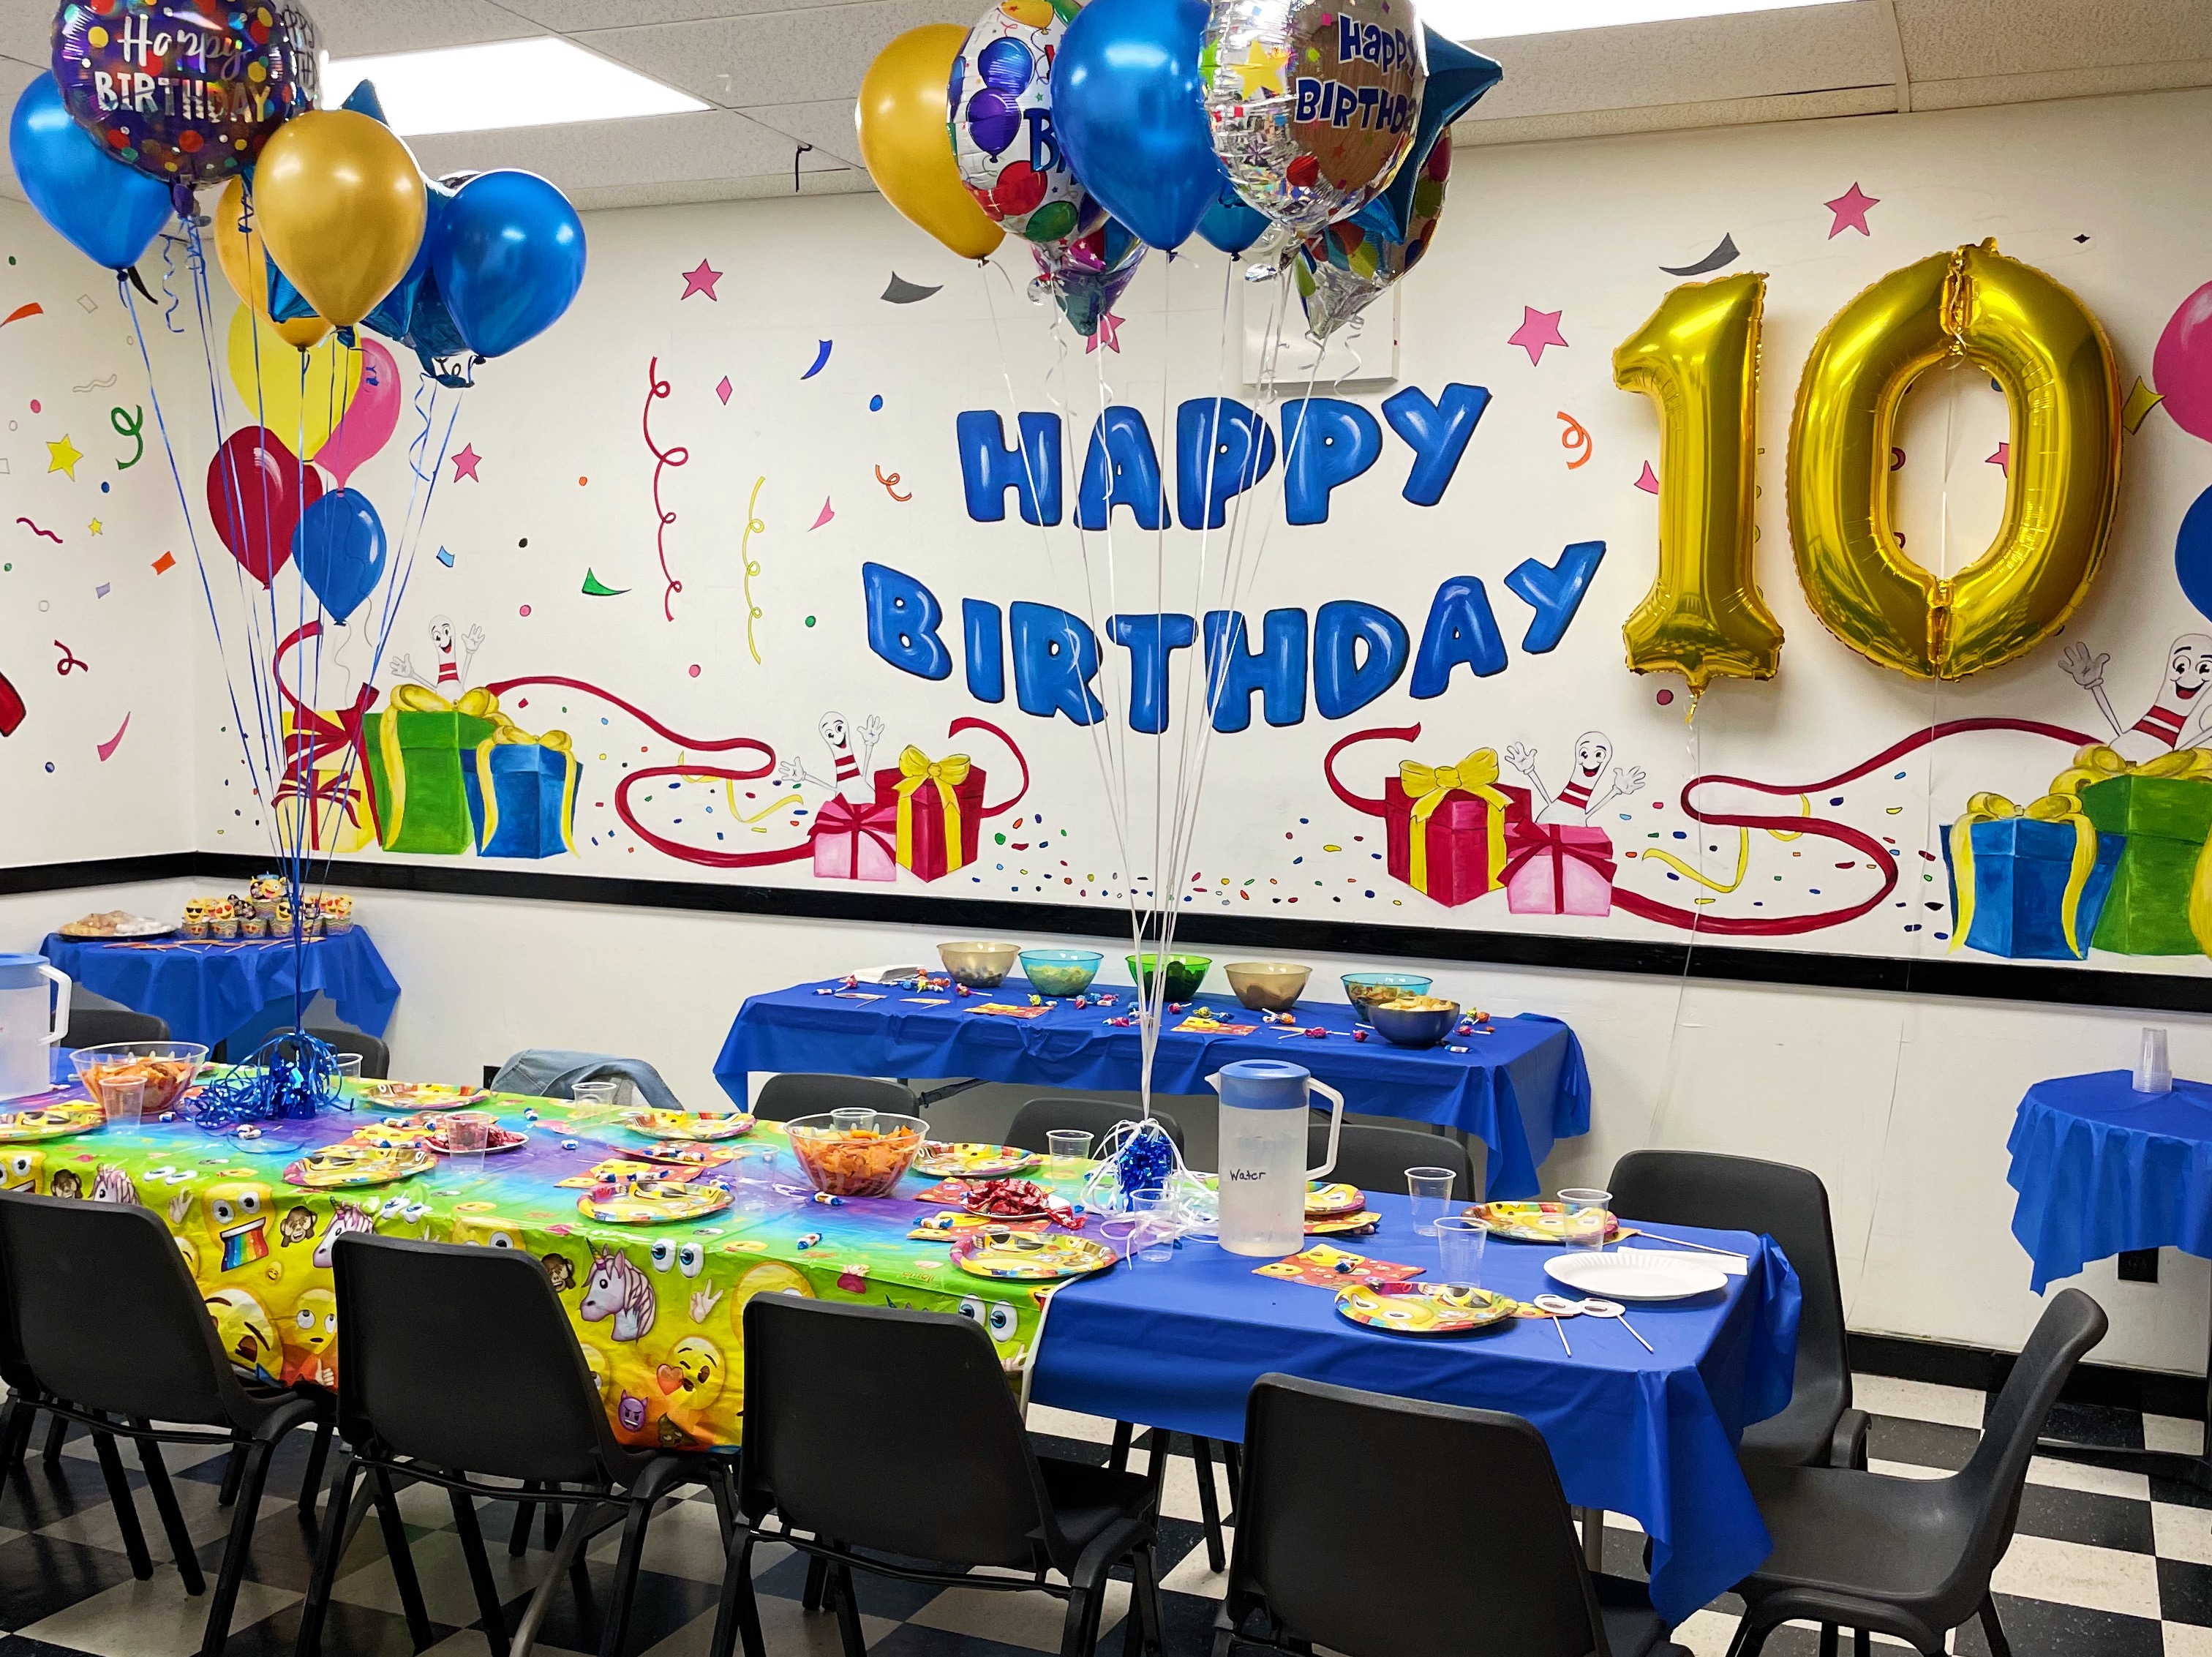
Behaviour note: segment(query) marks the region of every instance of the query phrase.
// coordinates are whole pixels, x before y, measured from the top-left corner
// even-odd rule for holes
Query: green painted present
[[[395,689],[386,708],[370,716],[365,730],[366,754],[380,844],[386,850],[455,856],[471,850],[477,835],[465,780],[474,765],[476,747],[497,730],[497,699],[485,690],[469,690],[455,703],[422,685],[403,685]]]
[[[2190,752],[2165,756],[2124,774],[2090,783],[2079,790],[2083,809],[2100,836],[2124,836],[2124,844],[2112,887],[2093,937],[2095,948],[2127,955],[2171,955],[2202,953],[2203,947],[2191,924],[2191,899],[2212,826],[2212,770],[2197,763],[2212,757]]]

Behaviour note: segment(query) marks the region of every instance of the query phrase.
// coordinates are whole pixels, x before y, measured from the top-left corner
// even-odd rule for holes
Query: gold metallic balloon
[[[301,351],[311,348],[330,332],[330,323],[318,316],[277,322],[269,317],[265,253],[257,224],[246,210],[243,180],[234,177],[224,186],[210,226],[219,263],[231,286],[247,306],[260,314],[285,342]]]
[[[855,113],[860,152],[868,173],[884,195],[901,214],[963,258],[988,258],[1003,239],[1003,230],[985,214],[963,182],[948,123],[948,88],[951,66],[961,52],[969,31],[955,24],[919,27],[896,37],[877,55],[864,77]]]
[[[407,146],[382,123],[354,111],[310,110],[283,124],[264,146],[253,180],[258,225],[269,253],[317,314],[335,326],[349,326],[364,318],[409,271],[422,241],[427,216],[426,192],[421,174]]]
[[[2120,393],[2115,359],[2100,325],[2076,297],[2039,271],[1997,253],[1993,241],[1936,255],[1885,276],[1832,318],[1815,344],[1799,385],[1789,446],[1788,510],[1800,582],[1815,613],[1837,637],[1873,661],[1920,678],[1958,679],[2023,655],[2057,629],[2086,596],[2103,557],[2118,492]],[[2003,389],[2012,413],[2006,508],[1992,546],[1956,576],[1939,577],[1905,556],[1893,533],[1888,460],[1899,403],[1917,375],[1955,356],[1990,374]]]
[[[1784,631],[1759,594],[1753,558],[1757,385],[1765,275],[1746,272],[1674,288],[1644,326],[1615,350],[1613,382],[1623,389],[1644,392],[1658,405],[1661,424],[1658,559],[1654,584],[1622,627],[1629,667],[1638,673],[1680,672],[1698,696],[1714,676],[1769,679],[1776,673]]]

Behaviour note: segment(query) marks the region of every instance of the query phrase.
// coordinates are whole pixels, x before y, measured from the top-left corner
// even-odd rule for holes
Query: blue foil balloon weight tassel
[[[273,1036],[246,1061],[198,1088],[179,1107],[196,1126],[212,1133],[231,1134],[240,1128],[289,1120],[308,1120],[329,1108],[350,1110],[353,1105],[343,1096],[336,1053],[327,1044],[297,1029]]]
[[[1140,1191],[1166,1189],[1178,1165],[1174,1144],[1164,1130],[1148,1118],[1138,1124],[1115,1154],[1115,1183],[1120,1208],[1126,1209],[1133,1208],[1133,1197]]]

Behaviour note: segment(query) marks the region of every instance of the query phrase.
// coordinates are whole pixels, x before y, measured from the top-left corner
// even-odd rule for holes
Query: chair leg
[[[2011,1657],[2011,1650],[1999,1618],[1993,1598],[1986,1595],[1979,1609],[1978,1615],[1991,1657]]]
[[[94,1429],[93,1435],[94,1446],[134,1577],[141,1581],[151,1579],[153,1568],[131,1493],[112,1435]],[[65,1418],[56,1416],[58,1423]]]
[[[1149,1544],[1130,1556],[1133,1577],[1130,1623],[1133,1632],[1125,1636],[1124,1657],[1158,1657],[1164,1648],[1164,1616],[1158,1595],[1157,1553]]]
[[[237,1501],[246,1459],[246,1446],[241,1441],[230,1451],[218,1497],[219,1506],[229,1507]]]
[[[38,1407],[26,1398],[10,1397],[5,1420],[0,1422],[0,1478],[11,1474],[23,1465]]]
[[[257,1514],[274,1446],[251,1441],[245,1447],[236,1508],[210,1608],[200,1657],[221,1657],[228,1636],[249,1552]]]
[[[302,1476],[297,1502],[300,1516],[311,1525],[316,1520],[333,1428],[331,1422],[325,1421],[316,1424],[307,1464]]]
[[[58,1469],[64,1443],[71,1422],[65,1417],[57,1414],[52,1417],[43,1453],[44,1465],[50,1470]]]
[[[849,1567],[840,1563],[830,1566],[827,1592],[835,1603],[843,1657],[866,1657],[866,1641],[861,1623],[853,1574]]]
[[[1229,1487],[1230,1514],[1233,1516],[1240,1498],[1243,1465],[1241,1445],[1224,1441],[1221,1445]]]
[[[1193,1435],[1190,1439],[1209,1569],[1217,1575],[1226,1569],[1226,1560],[1210,1441]]]
[[[1116,1421],[1109,1455],[1109,1467],[1115,1472],[1126,1471],[1133,1438],[1133,1423],[1125,1421]]]
[[[587,1532],[580,1515],[578,1523],[568,1529],[565,1540],[556,1546],[550,1569],[526,1608],[513,1642],[510,1657],[528,1657],[541,1630],[562,1572],[582,1565],[580,1551]]]
[[[655,1502],[643,1500],[631,1502],[617,1561],[612,1601],[605,1617],[600,1643],[600,1657],[619,1657],[625,1642],[644,1543]]]
[[[737,1508],[732,1469],[720,1466],[707,1483],[716,1508],[720,1532],[726,1551],[733,1545],[738,1527]]]
[[[387,1471],[380,1466],[369,1470],[380,1526],[399,1594],[413,1648],[418,1652],[427,1649],[434,1638],[397,1502],[396,1491]]]
[[[1728,1650],[1727,1657],[1758,1657],[1770,1630],[1766,1626],[1754,1624],[1751,1613],[1747,1611]]]
[[[492,1657],[508,1657],[509,1643],[496,1585],[493,1579],[473,1502],[466,1492],[448,1487],[448,1494],[467,1569]]]
[[[508,1552],[511,1556],[520,1557],[526,1551],[538,1504],[524,1498],[517,1502],[508,1540]],[[538,1489],[536,1482],[526,1481],[521,1488],[526,1492]]]
[[[188,1595],[198,1597],[204,1592],[206,1585],[197,1558],[193,1543],[179,1506],[158,1443],[151,1440],[139,1440],[139,1451],[149,1491],[161,1520],[179,1574]],[[141,1418],[131,1423],[144,1430],[150,1423]]]
[[[829,1569],[827,1561],[818,1555],[809,1555],[808,1567],[802,1593],[802,1610],[808,1611],[819,1611],[824,1605]]]
[[[1587,1568],[1594,1573],[1601,1571],[1603,1563],[1604,1509],[1585,1508],[1578,1510],[1583,1523],[1582,1541],[1583,1556]]]
[[[707,1657],[732,1657],[733,1645],[742,1639],[744,1657],[765,1657],[764,1640],[759,1619],[757,1602],[751,1579],[751,1563],[755,1538],[748,1529],[738,1544],[730,1552],[718,1602],[716,1620]]]
[[[1818,1657],[1838,1657],[1838,1630],[1836,1624],[1820,1624],[1819,1636]]]
[[[372,1486],[363,1485],[356,1502],[356,1488],[361,1469],[350,1452],[342,1449],[335,1474],[324,1530],[316,1553],[295,1641],[295,1657],[319,1657],[320,1636],[337,1569],[355,1525],[366,1515],[367,1505],[374,1493]]]

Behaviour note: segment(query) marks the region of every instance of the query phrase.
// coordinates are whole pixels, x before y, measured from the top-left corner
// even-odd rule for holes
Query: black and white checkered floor
[[[2014,1652],[2070,1657],[2212,1657],[2212,1498],[2162,1482],[2039,1459],[2033,1464],[2014,1541],[1996,1578],[1998,1601]],[[89,1443],[72,1437],[56,1471],[33,1457],[0,1491],[0,1657],[183,1657],[198,1646],[206,1601],[186,1597],[148,1502],[140,1508],[158,1569],[150,1581],[133,1581]],[[1044,1596],[933,1590],[862,1578],[858,1590],[871,1648],[884,1657],[1012,1657],[1059,1648],[1060,1605]],[[645,1657],[699,1657],[707,1646],[723,1563],[712,1502],[695,1489],[653,1521],[629,1649]],[[283,1657],[292,1650],[311,1550],[292,1503],[307,1442],[295,1433],[272,1473],[228,1649],[242,1657]],[[1858,1404],[1875,1412],[1875,1468],[1897,1477],[1934,1477],[1962,1465],[1978,1437],[1982,1394],[1881,1378],[1859,1378]],[[1221,1579],[1207,1569],[1193,1463],[1175,1456],[1166,1486],[1163,1581],[1170,1657],[1205,1657]],[[402,1493],[415,1563],[438,1635],[438,1657],[469,1657],[488,1651],[444,1493],[417,1486]],[[407,1657],[410,1646],[377,1527],[368,1524],[345,1563],[322,1647],[332,1657]],[[801,1610],[804,1563],[780,1549],[763,1549],[756,1566],[770,1651],[831,1657],[839,1649],[834,1617]],[[2082,1441],[2194,1451],[2200,1437],[2196,1422],[2063,1405],[2052,1429]],[[169,1453],[181,1504],[211,1577],[229,1519],[216,1502],[222,1461]],[[511,1508],[492,1503],[483,1520],[512,1626],[550,1561],[539,1537],[520,1559],[506,1552]],[[1030,1426],[1054,1452],[1104,1460],[1109,1423],[1036,1408]],[[595,1650],[596,1611],[562,1593],[538,1648],[550,1657]],[[1735,1603],[1728,1599],[1692,1617],[1675,1637],[1701,1657],[1721,1657],[1733,1631]],[[1616,1514],[1607,1523],[1607,1569],[1639,1575],[1640,1538]],[[594,1544],[591,1575],[603,1604],[617,1539],[612,1532]],[[1790,1629],[1768,1642],[1776,1657],[1810,1657],[1814,1633]],[[1985,1653],[1978,1628],[1954,1636],[1957,1653]],[[1115,1630],[1126,1611],[1126,1588],[1109,1601],[1104,1627]]]

